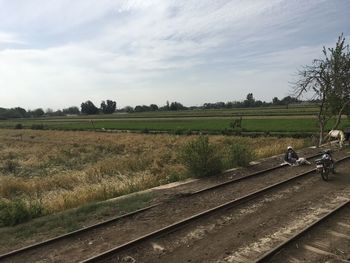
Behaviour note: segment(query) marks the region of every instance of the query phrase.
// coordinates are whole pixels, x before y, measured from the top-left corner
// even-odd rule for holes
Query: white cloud
[[[3,44],[24,44],[24,42],[18,38],[19,37],[15,35],[10,33],[0,31],[0,45]]]

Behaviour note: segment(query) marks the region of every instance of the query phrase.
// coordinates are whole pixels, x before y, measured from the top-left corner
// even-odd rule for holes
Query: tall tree
[[[123,111],[128,112],[126,113],[130,113],[134,111],[133,107],[129,106],[125,106],[123,109]]]
[[[253,96],[253,93],[248,93],[246,97],[246,101],[245,99],[244,102],[243,101],[245,107],[250,107],[254,106],[255,102],[255,100]]]
[[[116,102],[111,100],[107,100],[106,102],[104,101],[101,102],[101,109],[104,114],[110,114],[115,112],[116,108]]]
[[[78,114],[80,113],[79,108],[75,106],[71,106],[71,107],[66,108],[62,110],[63,114]]]
[[[281,104],[280,103],[280,99],[279,101],[278,97],[274,97],[272,100],[272,104],[275,105]]]
[[[40,117],[44,115],[45,113],[43,109],[42,108],[38,108],[36,109],[32,112],[34,117]]]
[[[17,112],[19,113],[17,114],[21,115],[19,116],[23,118],[26,117],[26,112],[27,114],[26,110],[20,107],[17,107],[13,109]]]
[[[299,79],[295,84],[294,89],[297,96],[298,97],[306,93],[312,93],[314,99],[319,100],[319,110],[317,115],[319,126],[319,144],[323,143],[323,136],[326,125],[334,116],[336,120],[333,129],[335,129],[340,125],[342,114],[349,114],[350,110],[350,58],[349,45],[345,45],[345,39],[342,34],[338,39],[335,48],[323,48],[323,58],[314,60],[310,66],[304,66],[303,69],[298,71]]]
[[[151,111],[157,111],[159,109],[157,105],[155,104],[150,104],[149,108],[150,108]]]
[[[178,102],[172,102],[170,105],[169,109],[172,111],[174,111],[183,110],[187,108],[180,103]]]
[[[81,106],[81,112],[84,114],[88,114],[88,115],[92,114],[96,114],[100,111],[99,110],[90,100],[87,101],[82,103]]]

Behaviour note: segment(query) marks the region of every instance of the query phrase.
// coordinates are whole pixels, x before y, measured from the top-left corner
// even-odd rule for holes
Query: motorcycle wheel
[[[321,176],[324,181],[328,181],[329,177],[328,178],[329,172],[329,170],[327,169],[323,169],[325,170],[321,171]]]
[[[332,173],[332,174],[336,174],[335,166],[333,165],[331,169]]]

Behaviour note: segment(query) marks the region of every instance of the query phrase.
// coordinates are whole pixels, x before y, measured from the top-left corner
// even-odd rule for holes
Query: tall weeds
[[[169,135],[116,134],[104,133],[31,130],[22,129],[19,137],[18,130],[8,130],[0,129],[0,196],[2,212],[0,218],[9,218],[9,222],[3,219],[1,224],[14,224],[44,214],[53,213],[94,201],[103,200],[188,177],[187,168],[195,176],[209,175],[217,172],[224,168],[247,164],[238,162],[234,156],[242,156],[242,152],[253,151],[255,158],[265,157],[283,152],[287,144],[298,148],[303,147],[305,142],[300,139],[253,138],[233,137],[229,140],[223,136],[213,136],[207,137],[191,135],[187,136]],[[248,156],[245,160],[253,158]]]

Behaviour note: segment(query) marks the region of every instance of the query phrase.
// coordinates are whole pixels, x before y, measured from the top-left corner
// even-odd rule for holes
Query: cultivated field
[[[0,129],[0,205],[2,209],[0,215],[0,225],[10,225],[42,215],[49,214],[75,207],[94,201],[103,200],[174,181],[190,176],[179,158],[179,152],[184,145],[198,136],[181,136],[162,134],[152,135],[148,134],[108,133],[85,132],[18,130]],[[287,145],[293,145],[298,149],[311,143],[307,140],[286,138],[264,137],[252,138],[242,137],[212,136],[208,139],[219,148],[224,150],[227,143],[236,144],[244,144],[254,151],[256,159],[282,153]]]
[[[202,132],[214,134],[228,134],[247,133],[250,135],[256,133],[266,133],[278,135],[308,136],[318,131],[318,123],[316,118],[317,110],[315,107],[305,106],[291,106],[289,107],[268,107],[220,110],[198,110],[154,112],[136,113],[118,113],[107,115],[87,115],[56,117],[49,117],[5,120],[0,121],[0,128],[21,128],[42,129],[65,130],[114,130],[150,132],[165,132],[179,134],[190,134]],[[238,120],[242,118],[241,126],[232,127],[231,123]],[[344,119],[340,127],[350,126],[350,120]],[[330,121],[325,129],[331,129],[334,121]]]

